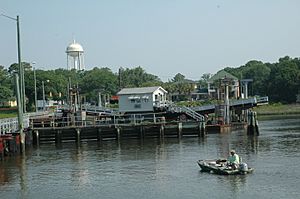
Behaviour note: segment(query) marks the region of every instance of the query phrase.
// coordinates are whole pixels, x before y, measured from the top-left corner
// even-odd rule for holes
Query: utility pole
[[[45,94],[44,81],[42,81],[42,85],[43,99],[43,112],[45,112]]]
[[[17,22],[17,34],[18,62],[18,74],[15,75],[16,90],[17,94],[18,114],[19,131],[20,135],[21,143],[21,152],[24,153],[25,151],[25,135],[23,131],[23,113],[26,112],[26,103],[25,90],[24,73],[24,69],[22,65],[21,58],[21,53],[20,36],[20,32],[19,17],[17,14],[17,18],[15,18],[2,14],[0,14],[0,16],[3,16],[9,19],[13,20]]]
[[[35,111],[38,112],[37,99],[37,92],[36,77],[36,70],[34,67],[34,83],[35,97]]]
[[[20,32],[19,21],[19,17],[18,15],[16,19],[17,23],[17,37],[18,55],[18,59],[20,82],[21,97],[23,110],[24,114],[26,111],[26,97],[25,88],[24,73],[24,69],[22,65],[21,58],[21,53],[20,36]]]
[[[15,77],[16,91],[17,97],[18,113],[18,123],[20,136],[21,146],[21,152],[24,153],[25,151],[25,135],[23,131],[23,109],[21,99],[20,86],[19,81],[19,77],[17,73],[16,72]]]

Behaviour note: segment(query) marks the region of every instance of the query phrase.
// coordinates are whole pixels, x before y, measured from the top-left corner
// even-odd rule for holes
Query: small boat
[[[223,159],[220,159],[216,160],[198,160],[197,162],[200,167],[202,172],[208,172],[217,174],[222,175],[244,175],[250,173],[254,172],[254,168],[249,168],[246,163],[241,163],[237,169],[233,169],[232,167],[227,165],[227,160]]]

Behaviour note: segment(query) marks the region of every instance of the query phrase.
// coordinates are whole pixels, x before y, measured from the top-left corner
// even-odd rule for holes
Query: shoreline
[[[271,104],[267,105],[260,106],[253,108],[253,110],[257,112],[258,115],[296,115],[300,114],[300,104]]]

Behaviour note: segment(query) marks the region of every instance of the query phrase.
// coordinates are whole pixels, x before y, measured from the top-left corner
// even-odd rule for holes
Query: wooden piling
[[[145,138],[145,130],[144,126],[140,126],[140,138],[143,139]]]
[[[0,156],[1,160],[4,160],[4,141],[0,136]]]
[[[182,136],[182,129],[183,127],[182,122],[179,122],[177,128],[178,138],[181,138]]]
[[[79,143],[80,143],[80,136],[81,132],[80,128],[76,128],[76,142]]]
[[[204,137],[206,135],[205,128],[205,122],[202,121],[198,123],[198,132],[199,132],[198,136],[200,137]]]
[[[165,129],[163,124],[161,124],[160,127],[160,138],[164,138]]]
[[[55,143],[61,143],[61,130],[56,130],[55,137]]]
[[[249,118],[247,130],[247,134],[250,135],[259,135],[259,129],[258,125],[257,116],[256,112],[252,111],[250,111],[249,114],[248,118]]]
[[[116,139],[119,140],[120,140],[121,136],[121,127],[116,127]]]
[[[34,145],[35,143],[37,147],[39,147],[40,141],[39,135],[39,131],[38,130],[34,130]]]
[[[100,142],[102,141],[102,133],[101,128],[97,128],[97,141]]]

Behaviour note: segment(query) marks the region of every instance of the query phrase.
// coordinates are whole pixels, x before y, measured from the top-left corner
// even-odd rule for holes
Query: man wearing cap
[[[234,150],[231,150],[230,152],[230,156],[228,158],[228,166],[230,166],[234,169],[237,169],[239,165],[240,161],[238,160],[240,159],[238,155],[236,154]]]

